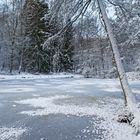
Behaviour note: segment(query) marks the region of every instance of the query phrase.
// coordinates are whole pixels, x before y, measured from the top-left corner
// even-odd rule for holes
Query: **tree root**
[[[123,113],[119,115],[117,121],[121,123],[126,123],[130,124],[134,118],[134,115],[131,113],[127,111],[124,111]]]

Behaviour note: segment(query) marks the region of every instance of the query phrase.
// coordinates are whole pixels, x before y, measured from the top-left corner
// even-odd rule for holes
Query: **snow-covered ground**
[[[10,74],[9,75],[5,74],[0,74],[0,80],[11,79],[39,79],[50,78],[48,79],[52,78],[50,79],[61,78],[83,78],[83,76],[81,75],[76,74],[64,73],[55,74],[55,73],[49,75],[41,74],[32,74],[26,73],[23,73],[19,74],[12,74],[14,75]],[[140,72],[127,72],[126,74],[129,80],[140,80]]]
[[[20,73],[22,74],[18,74],[10,75],[11,74],[8,75],[4,74],[0,74],[0,80],[11,79],[43,79],[47,78],[49,79],[52,78],[50,79],[61,78],[78,78],[83,77],[83,76],[75,74],[66,73],[62,73],[56,74],[54,73],[49,75],[41,74],[34,74],[24,73]]]
[[[36,138],[35,135],[43,135],[41,132],[46,131],[44,137],[46,133],[46,139],[51,140],[55,140],[60,138],[60,137],[56,137],[54,139],[52,134],[49,138],[49,132],[54,131],[53,133],[57,132],[61,134],[61,138],[63,140],[67,139],[70,140],[87,140],[91,139],[114,140],[140,140],[140,135],[136,136],[132,127],[127,124],[122,124],[117,122],[116,119],[117,115],[122,111],[124,106],[123,101],[121,94],[121,89],[118,80],[112,79],[105,80],[99,79],[85,79],[80,76],[74,75],[67,75],[61,74],[59,75],[51,75],[47,76],[39,75],[31,75],[13,76],[3,76],[0,81],[0,140],[8,140],[6,139],[16,140],[18,139],[25,140],[28,138],[31,140],[35,139],[35,138],[40,140],[40,138]],[[90,122],[87,126],[83,127],[83,128],[79,126],[80,132],[78,138],[77,135],[72,133],[69,137],[61,131],[62,127],[59,131],[60,123],[57,127],[57,123],[65,119],[60,117],[57,122],[57,117],[54,117],[53,121],[48,121],[50,115],[59,116],[60,114],[70,119],[74,116],[77,118],[86,118],[86,120]],[[133,91],[136,95],[139,102],[140,100],[140,81],[130,81],[131,86],[133,87]],[[74,120],[69,124],[67,121],[63,124],[64,129],[68,123],[68,127],[71,123],[77,125],[73,127],[69,127],[68,131],[77,130],[77,126],[78,120]],[[53,129],[56,127],[59,129],[57,130]],[[63,135],[66,135],[66,137],[62,138]],[[79,124],[83,124],[82,120]],[[30,134],[25,137],[28,132]],[[55,122],[53,126],[51,123]],[[38,133],[38,129],[41,131]],[[99,135],[99,138],[95,137]]]
[[[136,72],[130,72],[126,73],[128,78],[128,79],[133,80],[140,80],[140,71]]]
[[[19,139],[21,135],[27,131],[26,129],[18,128],[8,128],[2,127],[4,128],[0,128],[0,140],[14,140]]]

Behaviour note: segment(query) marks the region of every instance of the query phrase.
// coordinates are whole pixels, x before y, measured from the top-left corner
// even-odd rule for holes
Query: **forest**
[[[41,0],[8,0],[0,2],[0,69],[1,73],[6,72],[10,73],[15,72],[46,73],[72,72],[82,74],[88,77],[97,77],[101,78],[110,77],[117,77],[117,74],[115,64],[111,47],[103,20],[97,2],[89,0],[53,0],[49,1]],[[105,5],[113,30],[121,55],[121,59],[125,68],[126,72],[139,71],[140,67],[140,25],[139,27],[140,22],[139,1],[135,0],[105,0]],[[45,44],[45,42],[50,39],[49,43]]]
[[[130,140],[140,140],[140,45],[140,0],[0,0],[0,115],[0,140],[18,140],[21,136],[21,140],[67,140],[100,140]]]

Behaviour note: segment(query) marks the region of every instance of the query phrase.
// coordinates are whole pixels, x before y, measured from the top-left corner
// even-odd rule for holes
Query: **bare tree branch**
[[[59,32],[52,36],[47,39],[43,45],[43,49],[44,48],[48,45],[46,44],[49,44],[51,40],[53,40],[57,38],[66,31],[67,28],[72,24],[77,21],[77,19],[82,15],[80,14],[84,14],[86,11],[91,2],[91,0],[87,0],[86,2],[80,11],[78,15],[74,16],[72,20],[65,25]]]

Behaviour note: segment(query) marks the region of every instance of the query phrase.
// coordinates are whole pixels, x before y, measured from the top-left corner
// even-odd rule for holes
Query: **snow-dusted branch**
[[[43,49],[44,48],[48,45],[46,44],[49,44],[51,40],[53,40],[57,38],[66,31],[67,28],[72,24],[77,21],[77,20],[81,15],[85,13],[88,7],[91,2],[91,0],[87,0],[86,2],[78,14],[72,18],[72,20],[65,25],[59,32],[52,36],[47,39],[43,45]]]

